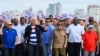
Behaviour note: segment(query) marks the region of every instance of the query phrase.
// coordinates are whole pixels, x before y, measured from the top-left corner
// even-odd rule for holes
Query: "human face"
[[[25,24],[25,19],[21,19],[20,22],[21,24]]]
[[[18,20],[19,19],[15,18],[13,23],[15,24],[13,25],[18,25]]]
[[[9,24],[8,22],[7,26],[10,30],[12,27],[12,23]]]
[[[65,25],[67,25],[67,26],[71,24],[71,19],[67,19],[69,20],[65,20]]]
[[[78,19],[76,17],[73,21],[76,26],[78,23]]]
[[[58,22],[58,20],[54,19],[53,21],[53,25],[55,25],[56,26]]]
[[[83,26],[84,24],[85,23],[81,20],[80,22],[79,20],[79,24]]]
[[[36,19],[31,19],[31,24],[34,25],[36,24]]]
[[[46,25],[50,25],[52,23],[50,21],[46,21]]]
[[[63,26],[61,25],[57,25],[58,29],[61,30],[63,29]]]

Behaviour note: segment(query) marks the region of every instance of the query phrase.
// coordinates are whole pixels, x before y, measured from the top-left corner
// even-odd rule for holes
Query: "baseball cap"
[[[93,29],[94,27],[94,25],[88,25],[89,30],[90,29]]]

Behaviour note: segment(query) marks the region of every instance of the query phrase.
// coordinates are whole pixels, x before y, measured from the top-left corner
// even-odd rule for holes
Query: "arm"
[[[18,35],[16,29],[15,31],[15,45],[19,44],[18,43]]]
[[[2,28],[0,28],[0,35],[3,35]]]
[[[51,43],[51,51],[53,46],[53,45],[54,33],[54,31],[52,36]]]
[[[18,43],[18,36],[16,36],[15,41],[15,45],[19,44]]]
[[[81,48],[84,48],[84,44],[85,34],[82,36]]]
[[[85,35],[85,31],[82,27],[82,33],[81,31],[82,39],[81,44],[81,48],[85,48],[83,47]]]
[[[67,46],[67,34],[65,32],[65,36],[63,37],[65,37],[64,42],[65,40],[64,44],[64,48],[68,47]]]
[[[99,52],[99,39],[97,33],[95,33],[95,37],[97,38],[95,38],[97,50],[96,54],[100,53]]]
[[[95,38],[96,36],[95,40],[98,47],[99,45],[99,40],[98,35],[99,34],[95,33]]]
[[[4,23],[2,23],[2,25],[0,29],[0,35],[4,35],[3,34]]]
[[[47,27],[45,26],[41,27],[43,26],[39,26],[40,30],[46,32],[47,31]]]
[[[29,28],[28,27],[30,26],[26,27],[24,34],[24,44],[26,44],[28,35],[28,30]]]

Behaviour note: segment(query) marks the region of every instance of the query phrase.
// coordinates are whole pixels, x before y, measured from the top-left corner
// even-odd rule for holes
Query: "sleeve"
[[[46,32],[47,30],[46,31],[44,27],[43,29],[43,27],[39,25],[40,31]]]

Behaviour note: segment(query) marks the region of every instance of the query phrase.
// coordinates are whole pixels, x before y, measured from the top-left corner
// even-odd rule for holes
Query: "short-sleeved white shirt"
[[[25,30],[25,29],[27,25],[20,25],[20,24],[17,26],[13,26],[15,25],[11,26],[17,31],[18,37],[18,44],[24,43],[22,42],[24,41],[23,37]]]
[[[80,24],[76,25],[72,24],[66,29],[66,31],[69,35],[68,38],[68,42],[73,43],[80,43],[82,40],[82,35],[84,34],[84,30],[82,26]]]

